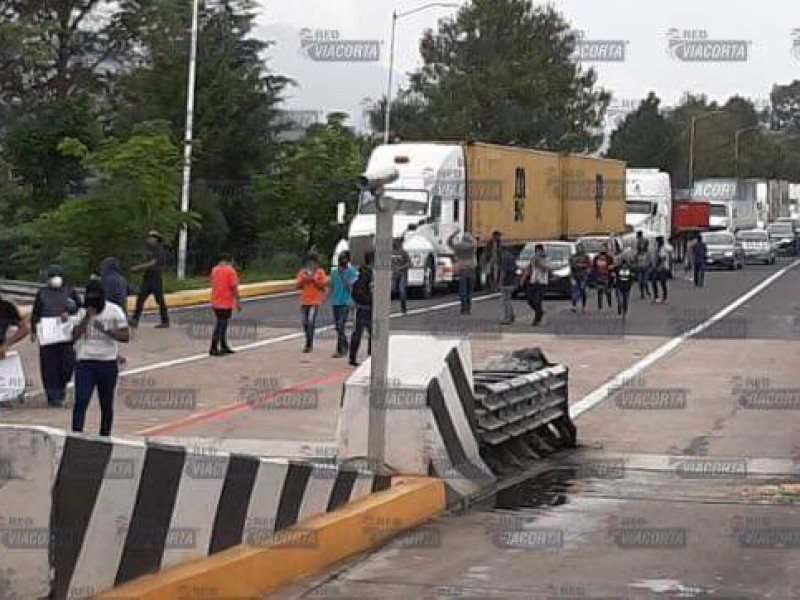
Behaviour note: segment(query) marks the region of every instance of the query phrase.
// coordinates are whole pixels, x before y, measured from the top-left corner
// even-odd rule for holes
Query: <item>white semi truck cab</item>
[[[452,251],[447,242],[452,233],[464,231],[466,185],[463,148],[459,145],[402,143],[378,146],[369,158],[367,172],[393,166],[398,170],[399,178],[385,188],[385,194],[393,199],[393,239],[401,241],[412,262],[408,277],[408,290],[417,292],[424,297],[429,297],[437,286],[452,285],[456,280]],[[334,258],[344,250],[349,250],[355,263],[360,262],[366,252],[374,248],[374,238],[376,230],[376,200],[368,190],[361,193],[357,212],[351,220],[347,240],[341,240],[337,246]]]
[[[626,225],[634,231],[642,231],[647,237],[654,237],[663,236],[665,240],[669,239],[671,234],[672,200],[672,191],[669,173],[654,169],[626,169]]]

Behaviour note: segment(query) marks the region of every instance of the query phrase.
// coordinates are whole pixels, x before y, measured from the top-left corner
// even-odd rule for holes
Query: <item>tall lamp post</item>
[[[185,219],[189,209],[189,199],[190,191],[194,112],[198,25],[199,0],[193,0],[190,52],[188,69],[186,118],[184,146],[183,178],[181,200],[181,211]],[[177,268],[177,278],[181,280],[185,279],[188,239],[188,228],[185,220],[181,225],[179,236],[178,263]]]
[[[741,128],[735,132],[734,155],[734,170],[735,178],[739,179],[738,178],[739,174],[739,147],[740,135],[749,131],[754,131],[760,129],[760,126],[749,126],[751,127]]]
[[[405,17],[434,7],[449,8],[459,8],[459,4],[447,2],[433,2],[421,6],[403,13],[399,13],[395,10],[392,14],[392,21],[390,51],[390,57],[388,87],[387,91],[386,100],[384,135],[384,143],[388,145],[390,136],[390,126],[394,62],[394,56],[396,32],[396,25],[398,20]]]
[[[695,131],[696,121],[719,114],[726,112],[722,110],[713,111],[693,116],[691,120],[690,133],[689,162],[689,190],[693,189],[694,179],[694,151]]]

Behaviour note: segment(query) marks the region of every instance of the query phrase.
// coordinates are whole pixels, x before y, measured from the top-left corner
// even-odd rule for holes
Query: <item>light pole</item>
[[[734,174],[736,179],[738,179],[739,169],[739,143],[740,135],[743,133],[760,129],[760,126],[749,126],[751,127],[741,128],[735,132],[734,157]]]
[[[395,44],[397,20],[433,7],[450,8],[457,8],[461,5],[455,3],[441,2],[433,2],[421,6],[417,8],[403,13],[399,13],[395,10],[392,14],[392,24],[391,33],[390,52],[389,75],[386,102],[384,132],[384,143],[388,145],[390,134],[390,125],[392,94]]]
[[[182,280],[186,278],[186,264],[188,240],[188,229],[185,218],[189,210],[189,198],[190,192],[194,110],[198,27],[199,0],[193,0],[190,52],[188,71],[186,118],[184,148],[183,176],[181,200],[181,211],[184,217],[184,221],[181,225],[179,236],[178,263],[177,268],[177,279]]]
[[[709,117],[726,112],[722,110],[713,111],[693,116],[691,120],[690,133],[689,162],[689,189],[693,189],[694,177],[694,151],[695,129],[696,121],[708,117]]]

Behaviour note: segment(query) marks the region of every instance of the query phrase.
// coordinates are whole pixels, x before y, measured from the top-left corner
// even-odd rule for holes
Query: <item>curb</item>
[[[391,538],[436,516],[445,510],[445,489],[442,480],[419,477],[395,477],[391,488],[356,501],[328,514],[316,517],[284,531],[286,540],[263,548],[241,544],[212,556],[149,575],[95,596],[100,600],[179,600],[187,597],[187,590],[207,590],[214,598],[255,598],[263,596],[299,578],[320,573],[335,563],[377,547]],[[292,544],[292,537],[312,540],[311,544]]]
[[[254,297],[293,291],[297,288],[294,280],[277,280],[240,285],[240,297],[245,298]],[[210,287],[196,290],[186,290],[168,293],[165,297],[168,308],[176,308],[192,306],[210,303],[211,295]],[[159,307],[151,296],[145,304],[145,310],[154,310]],[[31,306],[24,306],[19,308],[22,318],[29,318],[31,311]],[[128,311],[132,313],[135,308],[136,297],[131,295],[128,299]]]

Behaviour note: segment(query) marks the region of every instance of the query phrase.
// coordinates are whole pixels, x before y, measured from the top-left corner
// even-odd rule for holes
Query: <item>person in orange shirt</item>
[[[234,309],[241,311],[241,306],[239,294],[239,279],[236,271],[232,264],[232,257],[228,255],[222,255],[217,265],[211,271],[211,300],[212,308],[216,317],[216,322],[212,337],[210,352],[210,356],[221,356],[235,353],[228,345],[227,338],[228,325]]]
[[[298,272],[296,279],[297,287],[300,291],[300,298],[302,322],[306,340],[303,353],[311,353],[313,346],[316,320],[319,308],[326,300],[328,293],[328,279],[324,270],[320,267],[317,253],[313,250],[308,253],[306,260],[306,266]]]

